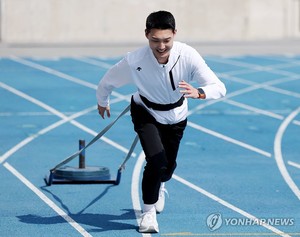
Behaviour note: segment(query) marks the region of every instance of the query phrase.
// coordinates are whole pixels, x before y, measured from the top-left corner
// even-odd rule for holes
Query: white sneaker
[[[144,233],[158,233],[159,231],[158,224],[156,218],[156,212],[154,211],[149,211],[142,214],[142,219],[139,228],[139,232]]]
[[[155,204],[155,206],[156,212],[160,213],[161,212],[164,210],[165,202],[165,193],[169,196],[168,192],[164,185],[165,184],[162,184],[159,191],[159,196],[158,200]]]

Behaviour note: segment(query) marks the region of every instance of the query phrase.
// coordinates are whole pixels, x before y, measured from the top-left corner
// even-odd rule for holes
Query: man
[[[138,134],[145,156],[146,162],[142,182],[143,213],[139,228],[139,232],[159,232],[158,224],[156,218],[156,212],[161,212],[164,207],[164,192],[167,192],[163,184],[171,178],[176,166],[176,159],[181,139],[187,123],[188,98],[199,99],[217,99],[226,95],[226,88],[207,65],[195,49],[185,44],[173,41],[177,31],[173,15],[165,10],[152,13],[147,17],[145,35],[148,40],[149,45],[127,54],[124,58],[110,69],[104,76],[100,82],[97,90],[98,112],[104,120],[105,114],[110,117],[109,97],[113,89],[131,83],[136,85],[137,91],[131,98],[131,113],[134,129]],[[196,81],[200,87],[194,88],[189,82]]]

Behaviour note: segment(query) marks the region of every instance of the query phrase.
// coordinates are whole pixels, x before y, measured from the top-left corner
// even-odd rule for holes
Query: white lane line
[[[288,161],[288,163],[289,165],[294,167],[300,169],[300,164],[292,161]]]
[[[295,121],[294,119],[293,124],[300,126],[300,121],[296,120]]]
[[[232,143],[245,148],[270,158],[271,156],[272,158],[272,154],[250,145],[234,139],[206,128],[196,124],[189,121],[188,121],[187,125],[195,129],[206,133],[224,140],[228,142]]]
[[[249,92],[260,89],[264,89],[268,88],[269,85],[275,85],[284,82],[288,83],[286,82],[297,80],[294,78],[284,78],[260,84],[256,84],[256,83],[235,77],[229,76],[225,74],[222,74],[222,77],[229,80],[248,85],[248,87],[243,88],[228,94],[224,97],[221,98],[217,100],[209,100],[199,105],[194,108],[189,110],[188,115],[190,115],[204,108],[219,102],[224,101],[230,98],[237,96],[242,95]]]
[[[265,83],[261,84],[255,84],[251,82],[248,82],[254,85],[244,88],[229,94],[222,98],[218,100],[211,100],[199,105],[192,109],[188,112],[188,116],[189,116],[206,107],[222,101],[225,102],[230,98],[255,90],[268,87],[270,85],[288,81],[289,80],[294,80],[299,78],[297,77],[298,78],[283,79],[279,79],[275,81]],[[272,154],[270,153],[249,145],[236,140],[218,133],[203,127],[199,125],[188,122],[188,125],[197,129],[225,140],[256,152],[268,157],[272,157]],[[300,122],[296,120],[292,122],[295,124],[299,126]],[[279,118],[277,115],[273,114],[272,116],[275,116]],[[225,77],[231,78],[233,78],[229,76]],[[239,80],[238,77],[237,80]],[[293,94],[290,95],[293,96]]]
[[[255,112],[255,113],[260,114],[274,118],[279,120],[283,120],[284,118],[284,116],[278,114],[265,110],[264,110],[251,106],[241,103],[228,99],[226,100],[224,100],[224,102],[235,106],[241,108],[243,108],[247,110]],[[300,121],[296,120],[294,120],[293,123],[294,124],[299,126],[300,125]]]
[[[90,64],[96,66],[100,67],[104,69],[110,69],[113,65],[108,63],[93,59],[85,57],[73,57],[73,59],[79,61]]]
[[[86,237],[90,237],[93,235],[91,235],[81,226],[65,212],[60,208],[42,192],[37,188],[28,180],[20,173],[13,167],[8,163],[6,162],[2,165],[7,169],[14,175],[23,183],[33,192],[44,202],[50,207],[69,224],[79,232],[82,236]]]
[[[264,221],[259,221],[260,219],[245,211],[231,204],[201,188],[178,176],[174,174],[173,174],[172,178],[183,184],[204,195],[213,200],[230,209],[248,218],[249,219],[256,221],[258,221],[257,223],[275,233],[281,236],[288,237],[290,237],[291,236],[274,227],[263,222]]]
[[[0,82],[0,87],[1,87],[20,97],[29,101],[30,102],[39,106],[61,118],[66,119],[67,117],[67,116],[44,103],[22,92],[4,83]]]
[[[273,87],[271,87],[267,86],[266,89],[270,91],[285,95],[290,96],[292,96],[296,98],[300,98],[300,93],[294,92],[287,90],[279,88]]]
[[[240,103],[234,101],[229,99],[230,98],[255,90],[260,89],[265,89],[281,94],[294,97],[296,98],[300,98],[300,93],[293,92],[270,86],[270,85],[274,85],[282,83],[286,83],[291,81],[298,80],[300,77],[294,78],[296,77],[290,78],[284,78],[275,80],[260,84],[256,84],[250,81],[245,80],[237,77],[233,77],[227,74],[222,74],[223,77],[229,80],[245,84],[251,86],[233,92],[218,100],[213,100],[205,102],[207,103],[201,104],[192,110],[190,110],[189,115],[198,111],[208,106],[221,101],[227,103],[238,106],[239,107],[243,107],[251,111],[255,111],[262,114],[282,120],[285,118],[279,115],[265,111],[264,110],[253,107]],[[300,125],[300,121],[296,120],[292,122],[297,125]]]
[[[133,171],[131,185],[131,196],[133,207],[138,225],[139,225],[141,220],[141,216],[142,212],[141,211],[142,207],[141,207],[139,190],[140,180],[140,174],[144,163],[145,157],[143,150],[138,157]],[[142,234],[143,237],[149,237],[152,235],[150,234]]]
[[[278,115],[278,114],[261,109],[251,106],[238,102],[228,99],[229,100],[225,100],[224,102],[235,106],[241,108],[254,112],[258,114],[260,114],[274,118],[279,120],[283,120],[285,118],[281,115]]]
[[[64,79],[75,83],[89,88],[96,89],[97,89],[97,86],[93,84],[80,79],[74,77],[56,70],[50,68],[21,58],[14,56],[10,56],[9,59],[11,60],[27,66],[37,69]]]
[[[13,147],[7,151],[1,156],[0,157],[0,164],[4,162],[7,159],[13,154],[36,138],[47,133],[48,132],[62,125],[63,124],[92,111],[95,110],[95,106],[88,108],[75,114],[74,114],[67,119],[63,119],[48,126],[43,129],[42,129],[35,134],[32,135],[26,138]]]
[[[41,107],[64,120],[68,120],[69,118],[62,113],[42,102],[24,93],[1,82],[0,83],[0,87],[1,87],[35,104]],[[114,147],[126,153],[128,152],[128,149],[109,139],[104,136],[103,135],[100,139]],[[74,120],[71,120],[70,123],[84,131],[94,136],[98,133],[94,131],[78,122]],[[137,154],[133,154],[134,157]]]
[[[87,82],[83,80],[69,75],[53,69],[24,59],[16,56],[10,56],[9,59],[32,68],[45,72],[49,74],[54,75],[61,78],[86,87],[89,88],[96,90],[97,89],[97,85]],[[130,102],[130,97],[126,96],[123,95],[114,91],[112,93],[113,97],[114,96],[127,101]]]
[[[215,58],[209,58],[210,60],[223,63],[226,64],[232,65],[249,68],[250,69],[254,71],[252,72],[259,71],[265,71],[279,74],[288,77],[288,78],[283,79],[282,82],[285,83],[289,80],[299,80],[300,78],[298,74],[291,72],[283,70],[279,70],[275,67],[269,66],[261,66],[254,64],[237,61],[236,61],[232,59],[220,59],[213,57]],[[293,96],[297,98],[300,98],[300,94],[295,92],[286,90],[279,88],[274,87],[271,85],[274,85],[279,84],[281,79],[277,80],[275,80],[265,83],[260,84],[262,85],[266,85],[264,89],[283,94],[290,96]],[[240,79],[239,82],[242,83],[249,85],[249,83],[254,83],[252,82],[244,79]],[[228,79],[229,79],[230,75],[229,76],[230,72],[228,74],[224,73],[217,74]]]
[[[267,72],[272,71],[272,72],[277,74],[286,76],[290,77],[294,77],[294,76],[298,77],[299,76],[295,73],[284,70],[277,69],[276,67],[268,66],[263,66],[255,64],[238,61],[237,61],[233,59],[218,58],[214,57],[210,57],[209,60],[222,63],[225,64],[233,65],[235,66],[247,68],[253,70],[253,72],[258,71],[265,71]]]
[[[288,126],[292,121],[300,112],[300,106],[299,108],[295,110],[283,121],[278,130],[275,137],[274,144],[274,154],[276,162],[277,165],[282,176],[287,184],[293,192],[298,198],[300,201],[300,191],[299,189],[289,174],[286,167],[284,162],[283,159],[281,147],[282,139],[284,133]]]

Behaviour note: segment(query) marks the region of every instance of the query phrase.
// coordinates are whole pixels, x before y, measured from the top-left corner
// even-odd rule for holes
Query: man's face
[[[149,45],[155,57],[159,63],[164,64],[168,62],[169,54],[170,56],[170,51],[173,45],[174,37],[176,33],[176,31],[173,32],[171,29],[163,29],[165,30],[157,29],[151,29],[149,33],[146,33],[146,36],[149,42]]]

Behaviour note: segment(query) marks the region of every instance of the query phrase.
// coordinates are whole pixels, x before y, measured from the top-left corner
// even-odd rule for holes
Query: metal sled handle
[[[95,142],[101,137],[116,123],[118,119],[128,112],[130,109],[130,105],[128,105],[120,115],[113,121],[108,125],[93,138],[87,145],[64,160],[55,166],[54,168],[50,169],[50,171],[51,173],[62,166],[69,162],[79,155],[82,152]]]

